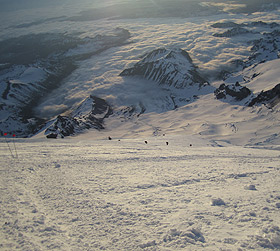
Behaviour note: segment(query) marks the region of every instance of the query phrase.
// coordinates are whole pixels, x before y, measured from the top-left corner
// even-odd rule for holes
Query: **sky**
[[[83,0],[79,1],[69,0],[62,0],[58,1],[54,0],[46,0],[48,1],[40,0],[0,0],[0,7],[1,5],[0,12],[2,12],[21,11],[25,10],[34,11],[40,9],[44,9],[49,10],[47,14],[52,15],[53,12],[57,12],[57,7],[60,12],[63,12],[64,9],[66,14],[69,10],[69,6],[71,8],[73,12],[78,12],[86,8],[91,8],[95,6],[98,6],[98,3],[103,2],[99,0]]]
[[[10,1],[5,0],[1,0],[0,3],[1,6],[0,11],[9,11],[14,10],[25,9],[41,7],[48,6],[53,4],[58,1],[50,0],[46,1],[40,0],[8,0]]]

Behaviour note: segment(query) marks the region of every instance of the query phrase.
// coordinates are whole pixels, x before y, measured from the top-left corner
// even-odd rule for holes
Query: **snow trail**
[[[279,172],[279,150],[257,149],[230,146],[226,147],[213,147],[208,141],[196,147],[194,138],[171,136],[167,137],[150,137],[146,145],[142,139],[84,140],[73,138],[52,141],[42,140],[17,140],[19,159],[12,159],[4,141],[0,142],[1,153],[0,186],[1,190],[0,211],[1,217],[0,246],[1,250],[187,250],[213,250],[221,248],[230,249],[242,248],[246,249],[253,248],[257,250],[279,248],[280,224],[279,209],[280,205]],[[225,203],[215,203],[220,200]]]

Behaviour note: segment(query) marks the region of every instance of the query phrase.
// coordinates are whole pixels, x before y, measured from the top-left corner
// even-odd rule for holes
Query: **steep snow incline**
[[[250,88],[254,93],[258,93],[262,91],[266,91],[273,88],[274,87],[278,84],[280,83],[280,75],[279,71],[280,67],[280,59],[276,59],[267,62],[256,65],[253,66],[245,69],[242,74],[243,76],[244,82],[248,88]]]
[[[223,142],[207,142],[194,137],[172,136],[145,138],[147,145],[143,139],[128,140],[91,140],[87,134],[87,141],[79,138],[52,141],[16,140],[18,158],[12,158],[6,143],[1,139],[0,146],[1,153],[0,178],[1,199],[0,208],[0,249],[4,251],[13,250],[106,250],[205,250],[234,249],[275,250],[280,248],[280,224],[279,211],[280,205],[279,150],[256,149],[237,147],[210,147],[227,144]],[[14,146],[12,142],[8,142],[14,154]]]

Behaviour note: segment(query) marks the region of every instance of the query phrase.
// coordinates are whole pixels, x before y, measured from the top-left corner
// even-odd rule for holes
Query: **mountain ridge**
[[[183,88],[190,85],[198,84],[200,87],[209,83],[197,72],[196,67],[193,63],[192,59],[186,51],[181,49],[176,49],[170,50],[163,48],[158,49],[154,50],[141,57],[143,59],[138,62],[131,68],[126,69],[121,72],[119,76],[140,76],[145,78],[156,82],[161,85],[165,85],[172,86],[176,88]]]
[[[106,101],[100,98],[93,96],[89,96],[91,97],[86,98],[74,112],[68,116],[64,116],[60,115],[55,119],[51,123],[45,130],[45,134],[47,138],[57,138],[58,136],[62,138],[74,135],[83,131],[86,129],[94,129],[99,130],[104,129],[103,123],[104,119],[112,114],[112,109]]]

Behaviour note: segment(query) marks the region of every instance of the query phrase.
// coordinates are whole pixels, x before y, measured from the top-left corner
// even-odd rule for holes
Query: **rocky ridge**
[[[219,86],[214,92],[215,95],[217,99],[224,99],[228,97],[229,96],[235,99],[235,101],[240,101],[248,97],[252,92],[246,87],[242,87],[239,83],[239,82],[234,83],[236,84],[227,85],[224,83]]]
[[[276,86],[271,89],[267,91],[263,91],[256,96],[256,97],[252,99],[248,105],[249,106],[253,106],[259,104],[265,104],[272,108],[274,106],[279,103],[280,103],[280,84],[277,84]]]
[[[112,114],[112,109],[108,103],[103,99],[94,96],[90,96],[81,103],[79,107],[68,116],[63,116],[59,115],[56,119],[52,121],[45,131],[46,138],[55,138],[59,137],[64,138],[64,137],[74,135],[83,131],[87,129],[95,129],[99,130],[104,129],[103,122],[105,118]]]
[[[128,69],[123,70],[120,74],[120,76],[139,76],[156,82],[161,85],[172,86],[176,88],[184,88],[188,86],[196,85],[203,86],[209,83],[197,72],[196,67],[193,63],[191,58],[187,52],[181,49],[167,50],[169,49],[161,48],[148,53],[141,57],[142,59],[138,62],[132,67]]]
[[[236,27],[232,28],[222,33],[216,33],[212,36],[219,37],[233,37],[235,36],[247,34],[252,32],[250,31],[245,28],[243,28],[239,26]]]

